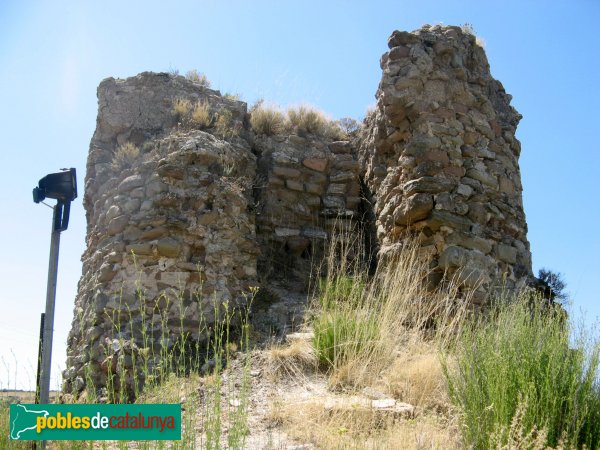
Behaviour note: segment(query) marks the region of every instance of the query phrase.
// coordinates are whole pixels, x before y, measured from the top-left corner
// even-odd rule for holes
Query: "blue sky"
[[[62,167],[78,168],[80,195],[72,208],[70,229],[62,235],[53,357],[53,387],[57,387],[58,367],[64,368],[66,336],[69,330],[84,244],[85,216],[81,203],[86,157],[97,114],[96,87],[103,78],[132,76],[140,72],[199,69],[223,92],[238,93],[250,103],[259,98],[284,105],[310,102],[336,118],[350,116],[361,120],[373,99],[381,74],[378,62],[393,29],[412,30],[424,24],[471,24],[485,42],[492,73],[514,97],[513,104],[524,117],[516,133],[522,144],[521,167],[526,213],[535,271],[543,266],[564,273],[575,311],[583,310],[588,321],[600,315],[600,305],[595,287],[600,240],[595,229],[600,220],[599,183],[600,152],[596,135],[599,119],[600,90],[598,86],[600,36],[595,31],[600,20],[600,2],[591,0],[553,1],[409,1],[328,2],[322,1],[71,1],[0,0],[0,124],[2,132],[0,199],[3,208],[0,224],[2,307],[0,317],[0,388],[13,387],[16,368],[17,387],[33,387],[40,313],[44,310],[51,210],[32,202],[31,191],[41,177]]]

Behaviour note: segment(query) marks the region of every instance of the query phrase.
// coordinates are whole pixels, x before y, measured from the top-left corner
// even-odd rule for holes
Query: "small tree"
[[[538,277],[543,287],[545,297],[558,302],[564,302],[568,300],[568,294],[565,290],[567,286],[562,274],[558,272],[554,272],[545,268],[541,268],[538,272]]]
[[[348,137],[353,137],[359,132],[361,128],[361,124],[353,118],[348,117],[344,117],[335,122]]]

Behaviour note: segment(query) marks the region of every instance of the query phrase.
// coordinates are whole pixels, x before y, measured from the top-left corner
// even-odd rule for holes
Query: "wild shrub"
[[[348,117],[344,117],[336,121],[336,125],[340,128],[346,137],[352,137],[356,135],[361,129],[361,124],[353,118]]]
[[[300,106],[296,108],[290,108],[287,112],[288,119],[291,125],[297,132],[302,133],[318,135],[325,135],[328,129],[329,119],[321,112],[313,108],[306,106]]]
[[[187,79],[191,81],[199,84],[203,87],[208,88],[210,88],[211,84],[210,80],[209,80],[205,74],[200,72],[195,69],[192,69],[187,72],[185,76]]]
[[[545,297],[559,302],[568,302],[569,296],[566,290],[567,285],[566,284],[561,273],[543,268],[538,270],[538,278],[541,282],[544,288],[544,292],[543,293]]]
[[[555,446],[562,442],[568,448],[597,448],[600,444],[600,386],[598,382],[600,355],[600,342],[592,339],[582,328],[576,332],[561,309],[545,306],[541,298],[524,293],[514,301],[497,305],[487,318],[465,327],[456,350],[455,362],[445,365],[445,372],[452,400],[462,411],[464,439],[467,445],[477,449],[490,449],[490,436],[502,429],[509,429],[517,418],[523,437],[533,430],[544,430],[547,434],[545,445]],[[520,399],[526,401],[526,407],[519,406]]]
[[[251,109],[250,114],[250,123],[253,129],[256,134],[269,136],[282,134],[286,130],[287,126],[286,118],[283,113],[274,107],[270,107],[263,105],[261,102]]]
[[[138,159],[140,155],[140,151],[138,147],[131,143],[127,142],[127,143],[120,145],[117,149],[113,157],[112,162],[112,167],[116,172],[131,168]]]
[[[332,121],[328,120],[324,133],[324,136],[331,139],[335,141],[344,140],[348,139],[350,136],[344,132],[338,121]]]

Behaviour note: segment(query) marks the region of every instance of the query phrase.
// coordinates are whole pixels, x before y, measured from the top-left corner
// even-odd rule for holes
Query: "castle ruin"
[[[144,340],[172,346],[183,333],[192,341],[202,341],[207,331],[198,325],[212,321],[221,304],[243,305],[254,286],[299,299],[293,309],[278,311],[283,323],[300,313],[310,267],[339,222],[371,231],[374,255],[379,261],[397,251],[407,233],[417,232],[423,252],[429,256],[433,282],[456,272],[464,289],[471,289],[474,303],[484,304],[489,293],[499,286],[515,288],[532,276],[518,160],[521,146],[514,133],[521,117],[510,104],[511,98],[491,75],[484,50],[460,27],[426,26],[412,33],[395,31],[388,40],[389,50],[381,57],[382,78],[376,94],[377,104],[355,137],[342,141],[308,132],[258,136],[251,128],[246,104],[177,75],[147,72],[125,80],[105,79],[98,88],[99,113],[87,163],[84,204],[87,218],[86,247],[68,348],[64,390],[77,395],[92,386],[100,390],[111,376],[121,378],[119,385],[128,386],[135,382],[126,370],[118,373],[115,361],[120,357],[135,365],[131,355],[144,346]],[[173,103],[179,100],[207,106],[215,117],[227,117],[229,133],[211,125],[199,130],[184,125],[182,117],[173,114]],[[129,164],[115,164],[115,153],[127,145],[140,152],[131,154]],[[164,336],[165,321],[170,333]]]

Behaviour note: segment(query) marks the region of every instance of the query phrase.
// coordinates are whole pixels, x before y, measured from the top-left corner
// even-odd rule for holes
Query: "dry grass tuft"
[[[288,126],[287,121],[285,116],[278,108],[274,107],[265,106],[262,102],[258,102],[250,111],[250,123],[255,133],[259,135],[267,135],[267,136],[283,134],[286,130]]]
[[[191,122],[196,126],[202,129],[207,128],[211,125],[212,119],[210,112],[210,107],[207,101],[200,101],[195,104],[191,114]]]
[[[215,129],[216,130],[215,134],[223,139],[232,138],[238,136],[241,130],[240,126],[234,122],[232,112],[226,108],[223,108],[216,114]]]
[[[177,98],[173,100],[172,112],[174,117],[176,121],[180,121],[184,119],[189,113],[192,107],[191,102],[187,99],[181,98]]]
[[[303,378],[304,373],[315,369],[317,364],[316,356],[311,341],[302,339],[294,340],[287,345],[275,346],[269,349],[269,360],[272,368],[271,373],[276,376],[280,375],[295,378]]]
[[[446,384],[440,358],[436,349],[428,345],[423,348],[410,349],[399,356],[384,374],[382,383],[387,391],[396,399],[410,404],[416,407],[421,411],[429,411],[446,412],[450,406],[446,388]]]
[[[289,121],[294,130],[300,133],[304,133],[318,135],[325,135],[330,121],[325,115],[325,114],[311,107],[305,106],[301,106],[288,109],[287,114]]]
[[[131,143],[128,142],[124,144],[119,146],[116,151],[113,157],[112,164],[113,170],[117,171],[121,171],[132,167],[139,157],[140,151],[138,147]]]
[[[360,408],[331,409],[322,399],[289,403],[273,401],[269,419],[272,423],[283,426],[288,434],[299,440],[312,443],[317,448],[374,449],[461,449],[457,424],[447,422],[441,417],[432,415],[420,417],[418,421],[405,419],[398,419],[392,416],[382,416],[380,411]]]
[[[527,402],[521,399],[509,427],[498,427],[490,436],[490,448],[496,450],[509,450],[516,449],[539,450],[574,450],[575,447],[566,447],[562,439],[555,448],[546,445],[548,434],[546,429],[538,430],[535,426],[531,429],[525,426],[524,421],[527,408]]]

